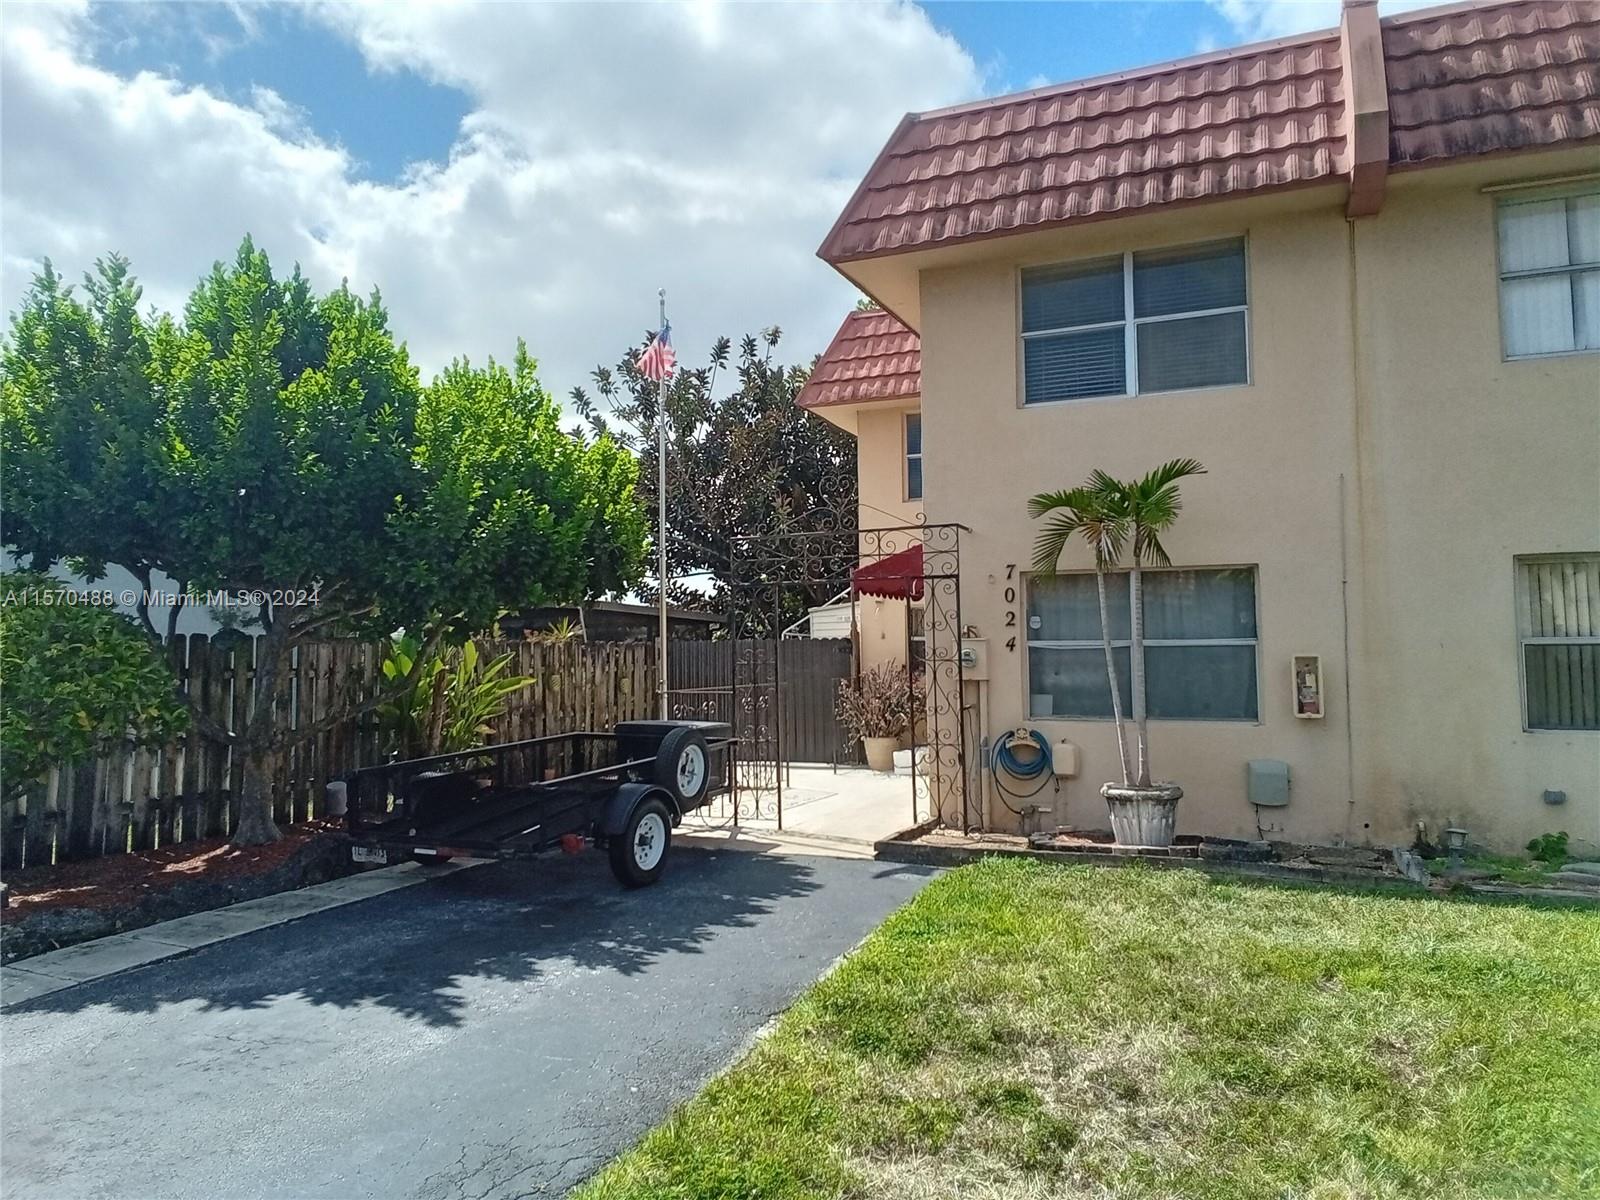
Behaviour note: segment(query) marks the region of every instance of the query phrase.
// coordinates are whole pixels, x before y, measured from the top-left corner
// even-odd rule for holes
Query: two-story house
[[[1098,786],[1119,770],[1088,550],[1074,546],[1054,576],[1031,575],[1030,495],[1080,483],[1095,467],[1128,478],[1175,457],[1197,457],[1209,473],[1184,481],[1185,509],[1166,543],[1176,565],[1147,583],[1145,663],[1156,774],[1184,785],[1180,830],[1313,841],[1405,842],[1419,821],[1506,847],[1553,829],[1600,844],[1600,5],[1588,0],[1458,5],[1379,19],[1374,3],[1347,1],[1339,28],[903,118],[818,252],[885,310],[850,314],[801,402],[858,435],[863,523],[915,516],[961,524],[962,619],[988,644],[980,736],[1026,725],[1079,749],[1079,774],[1045,795],[1059,824],[1105,825]],[[1255,759],[1290,765],[1288,804],[1252,804],[1245,765]],[[1113,588],[1118,655],[1127,676],[1126,588]],[[985,820],[1000,829],[1018,821],[985,790]]]

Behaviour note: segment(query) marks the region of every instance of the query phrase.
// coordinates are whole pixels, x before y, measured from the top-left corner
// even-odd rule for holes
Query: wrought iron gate
[[[969,827],[968,723],[961,653],[962,623],[959,569],[960,525],[922,524],[886,528],[770,531],[737,540],[734,549],[725,676],[673,688],[673,710],[730,720],[740,741],[741,780],[735,794],[733,817],[775,817],[781,829],[785,767],[798,761],[816,761],[817,733],[803,731],[789,705],[817,703],[816,688],[837,686],[837,678],[814,670],[804,677],[805,690],[797,689],[800,656],[781,635],[809,610],[843,593],[854,599],[852,582],[856,569],[896,560],[893,577],[903,583],[920,610],[920,669],[908,682],[923,693],[925,720],[912,748],[910,823],[936,816]],[[859,749],[836,734],[837,762],[858,761]],[[860,670],[859,638],[851,649],[851,673]]]

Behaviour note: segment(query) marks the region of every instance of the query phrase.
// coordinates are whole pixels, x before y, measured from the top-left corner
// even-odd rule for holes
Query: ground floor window
[[[1517,560],[1517,606],[1523,687],[1525,726],[1530,729],[1571,730],[1600,730],[1600,553],[1558,556],[1533,556]]]
[[[1148,714],[1156,719],[1244,721],[1258,720],[1256,574],[1254,567],[1144,571],[1145,664]],[[1027,640],[1031,715],[1036,718],[1108,718],[1113,714],[1102,645],[1095,577],[1092,572],[1031,577],[1028,593]],[[1128,573],[1118,572],[1106,578],[1113,650],[1125,715],[1131,711],[1130,594]]]

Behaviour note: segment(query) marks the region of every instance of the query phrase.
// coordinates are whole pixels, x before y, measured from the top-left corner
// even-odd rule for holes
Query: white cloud
[[[1207,0],[1211,7],[1219,12],[1242,39],[1248,41],[1264,40],[1338,26],[1340,18],[1341,0]],[[1384,16],[1409,9],[1435,6],[1441,0],[1380,0],[1379,11]]]
[[[110,248],[129,254],[152,302],[176,308],[196,278],[248,229],[285,269],[297,258],[318,283],[382,288],[396,327],[426,370],[458,354],[507,356],[521,333],[541,360],[547,384],[563,392],[654,323],[656,287],[667,286],[680,356],[695,362],[713,337],[781,323],[792,359],[821,350],[854,295],[813,252],[900,114],[980,95],[981,76],[965,52],[910,5],[339,5],[313,11],[335,35],[352,39],[375,70],[411,70],[466,91],[474,105],[446,162],[420,162],[392,185],[361,180],[349,155],[311,133],[306,116],[271,92],[256,91],[248,107],[154,73],[119,78],[89,60],[90,10],[77,6],[10,6],[3,36],[4,255],[0,297],[10,312],[42,256],[74,275]]]

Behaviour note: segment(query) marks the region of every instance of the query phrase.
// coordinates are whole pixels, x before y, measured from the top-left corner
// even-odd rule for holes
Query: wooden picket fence
[[[190,733],[158,748],[132,748],[54,771],[49,780],[21,798],[6,799],[0,807],[0,866],[11,868],[148,849],[228,834],[237,823],[242,756]],[[653,717],[657,708],[655,647],[642,643],[544,645],[484,640],[478,650],[489,659],[510,651],[516,658],[514,673],[534,678],[535,683],[510,697],[494,740],[509,741],[583,729],[606,729],[619,720]],[[374,718],[369,717],[337,726],[299,744],[285,758],[274,791],[276,820],[284,824],[323,815],[326,782],[382,759]],[[209,715],[228,728],[239,728],[248,717],[258,643],[248,638],[213,640],[197,635],[175,639],[169,647],[173,669]],[[352,641],[326,641],[299,647],[292,662],[284,718],[293,730],[326,718],[336,697],[353,684],[365,696],[381,679],[382,646]]]

